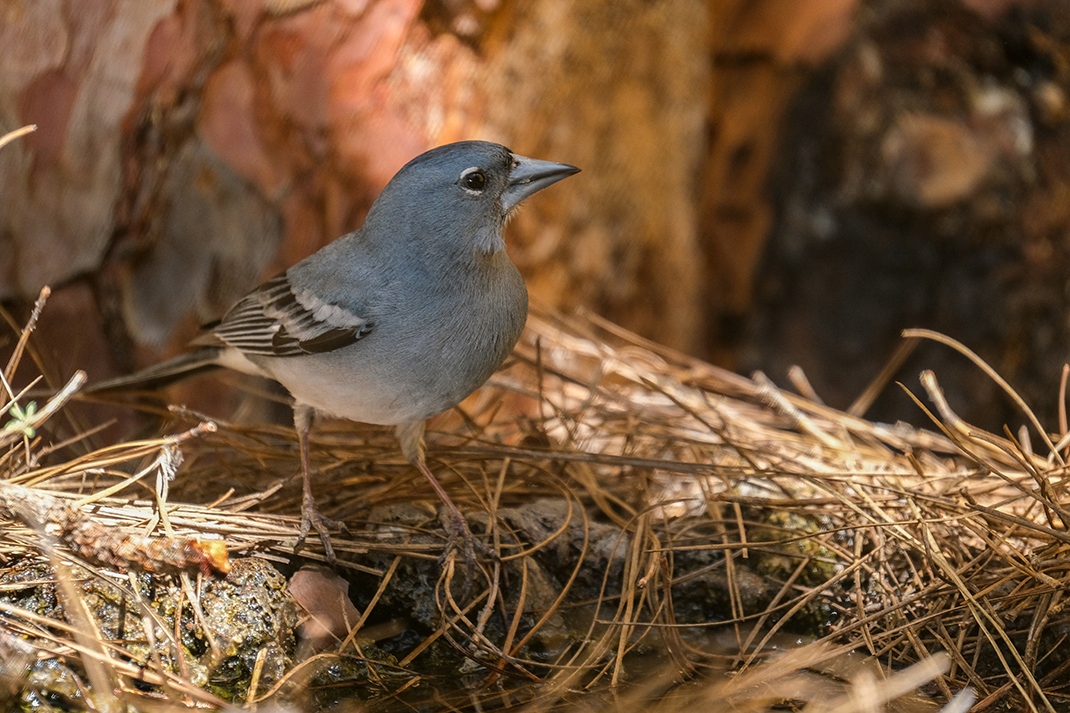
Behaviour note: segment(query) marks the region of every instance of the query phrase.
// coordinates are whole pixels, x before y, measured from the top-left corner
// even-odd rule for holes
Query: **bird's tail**
[[[216,347],[202,347],[145,369],[136,373],[90,384],[82,393],[97,393],[114,391],[155,390],[192,376],[214,370],[219,367],[218,358],[221,350]]]

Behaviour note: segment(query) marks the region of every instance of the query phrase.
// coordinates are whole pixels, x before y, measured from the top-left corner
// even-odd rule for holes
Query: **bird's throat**
[[[500,229],[491,229],[489,230],[481,231],[474,242],[478,251],[484,255],[489,256],[504,252],[506,245]]]

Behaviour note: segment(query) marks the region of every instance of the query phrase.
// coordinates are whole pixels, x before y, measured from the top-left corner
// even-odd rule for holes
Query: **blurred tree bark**
[[[519,152],[574,163],[585,171],[567,185],[538,197],[510,226],[509,247],[536,298],[565,309],[585,305],[651,338],[735,366],[763,366],[779,377],[788,363],[800,362],[840,406],[879,368],[902,326],[957,324],[931,300],[914,310],[889,287],[880,301],[861,295],[873,283],[857,267],[884,277],[894,256],[943,234],[977,197],[995,190],[1015,205],[1052,209],[1009,211],[1034,227],[1003,236],[1017,250],[1058,255],[1067,218],[1054,211],[1066,171],[1057,169],[1065,117],[1067,19],[1057,0],[705,0],[39,0],[1,0],[0,25],[0,131],[35,122],[39,132],[0,151],[4,207],[0,214],[0,300],[28,300],[46,283],[56,288],[55,324],[67,343],[111,345],[99,363],[63,355],[64,367],[86,367],[95,379],[153,359],[185,342],[198,323],[215,317],[245,290],[359,224],[379,189],[406,160],[431,146],[468,137],[501,141]],[[1053,292],[1057,270],[1045,282],[1056,344],[1068,330]],[[884,223],[874,242],[844,228],[861,216]],[[1013,128],[1024,122],[1032,143],[1023,155]],[[953,249],[935,257],[918,251],[917,260],[958,260]],[[895,240],[908,215],[914,243]],[[1033,350],[1023,359],[1052,359],[1053,350]],[[974,289],[990,285],[995,273],[983,272]],[[858,292],[834,289],[852,279]]]
[[[745,324],[753,308],[753,281],[773,222],[774,202],[768,194],[769,174],[780,158],[782,117],[806,79],[850,37],[857,12],[858,0],[759,0],[726,0],[712,3],[714,87],[709,110],[712,137],[699,200],[700,240],[709,274],[704,279],[707,327],[702,350],[717,362],[735,366]]]
[[[13,50],[0,59],[0,127],[38,123],[38,133],[0,155],[0,177],[10,198],[0,228],[10,259],[0,274],[0,297],[28,299],[46,282],[56,286],[90,275],[116,344],[173,345],[187,338],[195,322],[210,319],[264,275],[283,268],[358,225],[376,194],[403,162],[433,145],[474,136],[500,141],[521,152],[572,162],[586,169],[581,182],[535,201],[512,226],[511,250],[527,275],[534,297],[565,307],[587,304],[677,347],[694,348],[702,329],[695,201],[704,154],[709,85],[707,6],[690,0],[561,0],[545,3],[391,0],[288,2],[261,0],[47,0],[9,0],[4,4],[3,42]]]

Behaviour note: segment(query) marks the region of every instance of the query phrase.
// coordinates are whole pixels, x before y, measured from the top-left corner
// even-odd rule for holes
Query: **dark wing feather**
[[[277,357],[287,357],[327,352],[352,344],[369,333],[374,325],[370,321],[340,306],[327,303],[307,291],[295,289],[284,274],[266,282],[236,304],[209,333],[193,343],[221,342],[248,354]]]

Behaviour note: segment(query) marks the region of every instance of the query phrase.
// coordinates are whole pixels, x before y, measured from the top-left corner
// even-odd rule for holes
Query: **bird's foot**
[[[452,552],[457,551],[463,556],[465,565],[464,576],[463,599],[469,599],[477,565],[480,559],[497,560],[497,553],[481,540],[475,537],[462,514],[456,509],[444,508],[440,514],[440,520],[447,535],[447,543],[439,562],[443,564]]]
[[[320,513],[313,498],[305,497],[302,504],[302,518],[296,549],[300,547],[311,530],[315,529],[320,538],[325,550],[326,559],[329,564],[335,564],[336,558],[329,532],[332,528],[348,534],[348,529],[344,522],[328,518]]]

